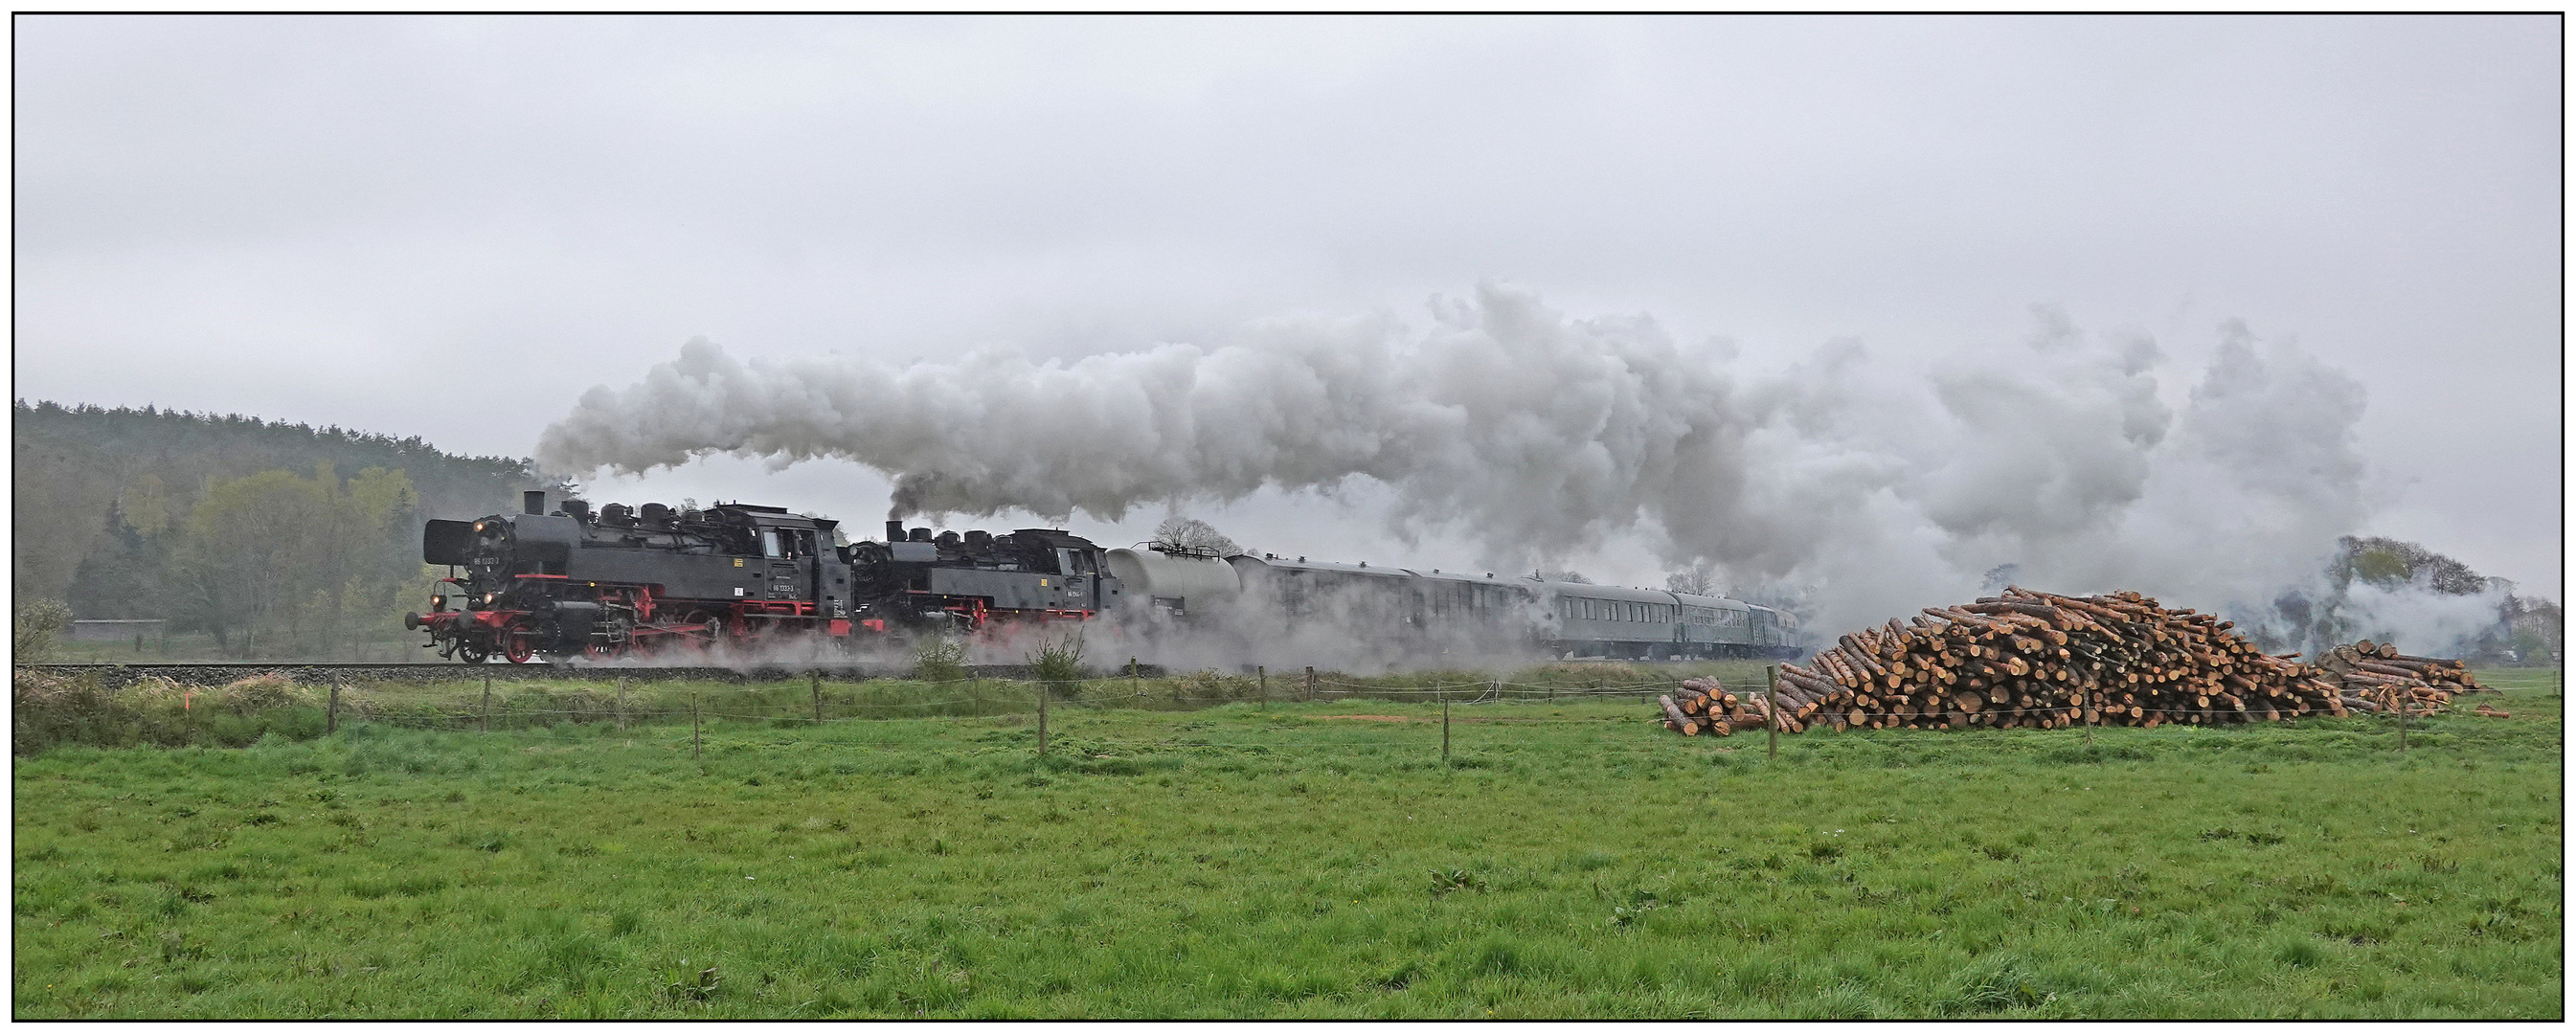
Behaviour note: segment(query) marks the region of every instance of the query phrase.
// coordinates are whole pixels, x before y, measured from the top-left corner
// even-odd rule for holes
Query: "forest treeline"
[[[419,562],[419,522],[432,517],[466,518],[505,511],[523,488],[545,487],[520,458],[452,456],[420,440],[248,417],[19,401],[14,405],[14,594],[19,602],[60,601],[79,619],[163,618],[170,633],[209,633],[224,652],[244,656],[331,656],[351,642],[388,639],[436,575]]]

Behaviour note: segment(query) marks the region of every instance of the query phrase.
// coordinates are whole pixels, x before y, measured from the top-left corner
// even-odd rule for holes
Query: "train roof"
[[[1010,534],[1022,537],[1027,540],[1041,542],[1053,547],[1070,548],[1097,548],[1095,544],[1086,538],[1072,534],[1062,529],[1016,529]]]
[[[1670,591],[1541,579],[1523,575],[1511,576],[1372,566],[1264,555],[1241,554],[1226,559],[1239,570],[1258,567],[1285,573],[1307,572],[1368,577],[1492,585],[1514,585],[1528,591],[1573,597],[1647,603],[1680,604],[1726,610],[1771,610],[1733,598],[1674,593]]]
[[[1747,607],[1752,610],[1773,614],[1791,624],[1797,623],[1798,619],[1794,613],[1786,610],[1747,603]]]
[[[1425,569],[1368,566],[1365,562],[1350,564],[1336,562],[1281,558],[1274,555],[1254,556],[1247,553],[1227,558],[1227,562],[1239,566],[1256,566],[1284,572],[1307,572],[1487,585],[1502,585],[1530,582],[1525,578],[1514,578],[1494,573],[1464,573]]]
[[[1294,560],[1272,556],[1256,557],[1245,554],[1227,558],[1227,562],[1238,567],[1249,565],[1285,572],[1308,572],[1346,574],[1358,576],[1397,578],[1413,577],[1413,573],[1406,569],[1386,567],[1369,567],[1364,561],[1356,564],[1308,561],[1302,558]]]
[[[1561,581],[1547,581],[1542,584],[1559,595],[1575,597],[1637,602],[1670,604],[1675,602],[1675,594],[1666,591]]]
[[[1497,584],[1510,584],[1513,580],[1490,573],[1480,575],[1454,572],[1445,572],[1435,569],[1429,570],[1403,569],[1418,578],[1434,581],[1450,581],[1492,585]]]

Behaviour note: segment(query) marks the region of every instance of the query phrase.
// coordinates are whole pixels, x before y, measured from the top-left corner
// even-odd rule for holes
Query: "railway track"
[[[16,665],[18,670],[60,676],[89,676],[118,686],[149,675],[193,685],[220,685],[262,673],[275,673],[304,682],[493,680],[624,679],[635,682],[700,681],[747,683],[804,679],[816,674],[837,680],[905,678],[907,667],[881,664],[759,664],[739,666],[661,666],[512,664],[313,662],[50,663]],[[1028,679],[1034,674],[1027,665],[966,665],[970,677],[994,679]],[[1139,673],[1152,678],[1164,673],[1158,665],[1144,665]]]

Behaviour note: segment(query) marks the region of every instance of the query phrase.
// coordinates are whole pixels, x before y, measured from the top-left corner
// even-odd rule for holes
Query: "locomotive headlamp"
[[[431,604],[433,612],[445,611],[446,597],[442,594],[434,594],[431,598]]]

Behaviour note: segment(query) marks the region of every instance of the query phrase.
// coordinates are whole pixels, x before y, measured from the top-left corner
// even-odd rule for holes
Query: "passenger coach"
[[[1534,647],[1556,655],[1641,659],[1795,655],[1795,619],[1782,612],[1728,598],[1532,578],[1322,562],[1269,554],[1218,558],[1159,552],[1149,548],[1109,550],[1106,562],[1127,586],[1131,599],[1149,603],[1165,615],[1229,613],[1280,621],[1289,629],[1320,624],[1358,634],[1399,639],[1426,653]]]

